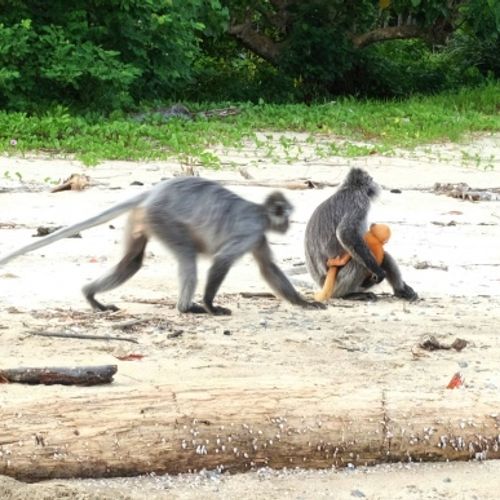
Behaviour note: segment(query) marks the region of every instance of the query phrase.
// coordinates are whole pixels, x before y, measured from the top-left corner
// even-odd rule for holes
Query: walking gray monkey
[[[303,307],[322,308],[322,304],[305,300],[296,290],[272,259],[271,251],[265,235],[267,230],[284,234],[288,229],[292,206],[280,192],[272,192],[262,205],[244,199],[215,182],[195,177],[182,177],[163,182],[149,190],[122,202],[88,219],[57,231],[0,259],[0,266],[16,257],[87,229],[107,222],[126,212],[130,212],[126,233],[126,253],[116,266],[104,275],[83,288],[84,296],[95,310],[117,310],[116,306],[102,304],[95,299],[96,294],[118,287],[134,275],[141,268],[147,243],[151,236],[155,236],[171,250],[178,262],[178,271],[180,290],[177,307],[180,312],[207,313],[222,315],[232,314],[229,309],[213,305],[214,298],[231,266],[245,253],[251,251],[258,264],[261,274],[275,293],[292,303]],[[213,255],[213,263],[209,271],[202,306],[192,302],[197,280],[197,254]]]
[[[360,300],[374,300],[376,295],[365,290],[386,278],[393,289],[395,296],[409,300],[418,299],[416,292],[404,282],[395,260],[386,251],[381,266],[377,263],[363,237],[368,228],[368,214],[372,201],[378,196],[380,188],[366,171],[354,167],[335,193],[316,208],[306,226],[305,241],[306,266],[314,281],[322,287],[326,277],[328,259],[348,252],[353,258],[338,271],[333,297],[341,297]]]

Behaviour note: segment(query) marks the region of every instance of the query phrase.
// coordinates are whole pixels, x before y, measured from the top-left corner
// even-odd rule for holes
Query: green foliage
[[[453,63],[458,70],[468,73],[475,70],[484,75],[493,74],[496,78],[500,77],[500,2],[496,0],[471,0],[465,2],[460,11],[460,27],[453,35],[448,48],[448,52]]]
[[[219,82],[214,79],[215,98],[241,98],[241,87],[245,89],[243,94],[256,103],[261,97],[267,101],[282,102],[284,96],[289,101],[317,101],[335,95],[358,95],[372,97],[389,97],[410,95],[414,93],[434,93],[464,85],[483,84],[491,73],[498,78],[500,4],[499,0],[465,0],[457,2],[443,2],[439,0],[366,0],[351,2],[324,0],[277,2],[262,0],[226,0],[225,2],[234,17],[244,20],[251,17],[254,29],[280,47],[280,55],[276,65],[280,80],[264,69],[270,64],[256,58],[250,60],[255,65],[242,86],[236,84],[231,63],[220,67]],[[408,25],[418,27],[423,35],[423,39],[383,41],[358,49],[353,44],[353,37],[384,27],[395,27]],[[232,53],[229,60],[247,59],[241,47]],[[223,94],[224,76],[235,85],[226,86],[227,94]],[[429,42],[430,33],[440,34],[433,43]],[[228,46],[228,42],[218,39],[217,47]],[[272,6],[287,5],[285,13]]]
[[[187,86],[182,94],[183,98],[192,101],[207,101],[220,102],[224,101],[255,102],[262,100],[269,102],[278,103],[295,102],[300,96],[292,77],[286,75],[278,69],[264,62],[253,54],[239,49],[231,40],[226,43],[227,53],[215,55],[202,57],[195,65],[193,83]]]
[[[343,86],[352,85],[347,89],[360,95],[384,97],[405,96],[416,94],[433,94],[465,85],[471,86],[479,84],[485,80],[473,66],[466,71],[457,65],[454,59],[448,51],[431,50],[422,40],[394,40],[366,48],[358,57],[355,63],[355,70],[344,77]]]
[[[273,102],[320,102],[333,96],[397,97],[420,93],[434,93],[464,85],[477,85],[500,75],[500,2],[496,0],[462,0],[454,3],[437,0],[361,0],[354,2],[335,0],[288,1],[250,0],[53,0],[3,0],[0,16],[0,108],[15,111],[39,112],[60,104],[74,111],[108,112],[185,100]],[[394,40],[357,48],[353,41],[356,36],[383,27],[398,27],[400,22],[447,34],[438,44],[412,40]],[[248,23],[257,35],[279,48],[277,57],[270,63],[228,34],[226,29],[235,22]]]
[[[169,98],[190,80],[192,63],[200,55],[199,44],[203,31],[209,28],[213,31],[222,28],[226,13],[217,0],[113,0],[109,1],[57,0],[46,2],[39,0],[5,0],[0,20],[0,106],[10,109],[28,109],[55,102],[95,109],[114,109],[130,105],[142,99]]]
[[[464,134],[482,131],[500,132],[500,119],[497,108],[500,85],[492,83],[477,89],[465,89],[458,92],[396,101],[357,100],[346,98],[320,105],[307,106],[303,104],[276,105],[270,104],[241,104],[242,114],[222,120],[209,120],[201,118],[191,121],[176,118],[164,123],[153,120],[139,123],[118,112],[106,119],[101,114],[72,115],[64,108],[58,107],[40,115],[29,116],[25,113],[0,112],[0,153],[15,154],[40,151],[74,156],[91,165],[105,159],[146,160],[176,158],[182,163],[200,163],[208,167],[217,168],[221,161],[214,152],[214,146],[239,148],[245,141],[254,141],[260,151],[274,159],[276,144],[256,139],[256,131],[273,132],[295,131],[311,134],[312,142],[319,138],[319,143],[324,143],[329,134],[347,138],[342,145],[336,142],[325,148],[322,144],[317,146],[317,155],[334,155],[357,156],[378,153],[385,154],[395,147],[410,147],[439,140],[459,140]],[[291,139],[283,138],[278,142],[288,161],[300,159],[300,150]]]
[[[314,0],[309,2],[300,2],[292,5],[291,14],[299,20],[293,24],[287,40],[286,47],[280,61],[280,67],[288,74],[292,75],[302,82],[313,84],[327,84],[341,77],[352,67],[353,47],[348,35],[353,23],[354,18],[358,24],[366,27],[364,7],[368,6],[366,2],[353,2]]]

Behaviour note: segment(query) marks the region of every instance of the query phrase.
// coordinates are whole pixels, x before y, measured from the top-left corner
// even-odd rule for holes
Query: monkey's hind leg
[[[88,301],[95,310],[106,311],[110,310],[115,311],[119,309],[113,304],[106,305],[101,303],[94,298],[96,294],[113,289],[119,286],[129,279],[141,268],[143,260],[145,248],[148,240],[146,236],[134,240],[133,245],[128,247],[125,255],[115,267],[93,282],[83,287],[83,291],[84,295]]]
[[[197,249],[188,227],[183,224],[169,219],[169,215],[155,209],[154,211],[149,213],[150,227],[152,231],[159,239],[174,255],[178,264],[178,271],[179,293],[176,307],[179,312],[184,313],[193,313],[198,314],[207,313],[206,309],[193,301],[197,283]]]
[[[101,303],[94,298],[96,294],[116,288],[132,277],[141,268],[148,239],[142,227],[134,227],[134,221],[132,215],[129,220],[128,234],[127,238],[125,254],[116,266],[99,278],[91,283],[84,286],[82,290],[84,295],[94,310],[103,311],[117,311],[118,307],[112,304],[107,305]]]
[[[222,283],[235,259],[233,257],[221,255],[215,258],[214,262],[209,271],[203,300],[203,304],[207,311],[208,312],[215,315],[232,315],[231,309],[220,306],[214,306],[213,301]]]
[[[203,307],[192,300],[195,292],[197,281],[196,251],[186,246],[185,251],[181,254],[179,251],[176,255],[178,262],[178,272],[180,287],[179,296],[177,304],[177,310],[182,313],[207,314],[207,310]]]
[[[349,254],[345,254],[345,255],[329,259],[328,258],[327,265],[328,269],[326,277],[321,291],[315,293],[314,297],[316,301],[323,302],[331,298],[334,290],[338,268],[344,266],[351,258]]]

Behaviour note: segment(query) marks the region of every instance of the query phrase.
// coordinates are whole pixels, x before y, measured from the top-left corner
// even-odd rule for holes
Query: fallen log
[[[432,395],[388,393],[373,388],[341,393],[333,385],[316,385],[307,387],[205,388],[142,387],[139,391],[121,390],[77,394],[72,397],[45,397],[43,404],[35,400],[3,405],[0,423],[0,473],[24,480],[36,480],[52,478],[127,476],[149,473],[177,473],[207,469],[242,471],[259,466],[325,468],[399,461],[444,460],[467,460],[477,458],[499,458],[500,395],[493,394],[481,400],[464,390],[444,390]]]
[[[74,385],[82,385],[86,386],[110,383],[117,370],[117,365],[102,365],[100,366],[62,367],[44,367],[40,368],[30,367],[24,367],[9,369],[0,369],[0,382],[9,383],[15,382],[29,384],[42,384],[49,385],[53,384]]]

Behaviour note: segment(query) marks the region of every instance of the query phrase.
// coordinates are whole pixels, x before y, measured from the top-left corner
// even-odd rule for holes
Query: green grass
[[[411,148],[423,144],[445,141],[458,142],[471,132],[500,132],[500,83],[491,83],[486,86],[433,96],[417,97],[396,101],[386,101],[343,99],[328,103],[309,106],[304,105],[236,104],[242,111],[239,115],[222,119],[172,120],[166,123],[155,122],[139,123],[119,112],[107,117],[95,114],[73,115],[67,110],[58,107],[45,114],[31,116],[21,113],[0,112],[0,153],[17,154],[41,152],[62,155],[72,155],[89,165],[108,159],[137,160],[150,160],[176,157],[185,162],[196,161],[215,168],[220,160],[209,150],[214,146],[239,147],[246,140],[253,141],[258,149],[272,157],[275,145],[270,140],[258,141],[255,136],[257,131],[282,132],[305,132],[310,134],[309,143],[321,137],[323,144],[317,148],[324,155],[360,156],[374,153],[389,153],[394,147]],[[300,158],[300,147],[291,139],[284,137],[277,143],[290,161]],[[344,138],[345,142],[333,143],[325,151],[324,140],[333,135]],[[193,110],[225,106],[218,104],[187,104]]]

